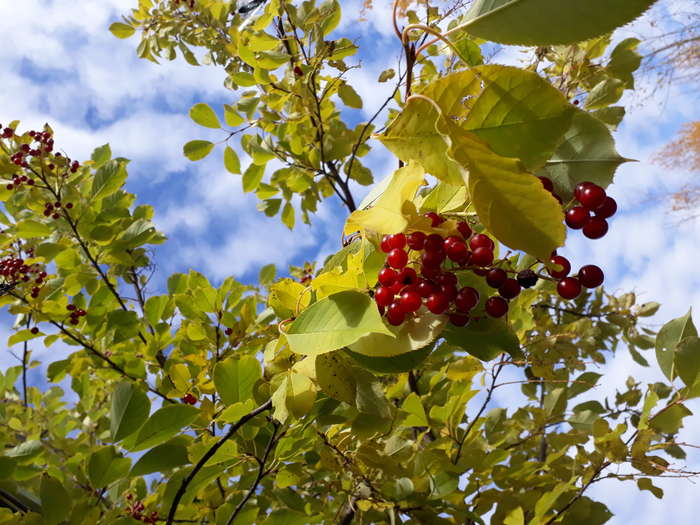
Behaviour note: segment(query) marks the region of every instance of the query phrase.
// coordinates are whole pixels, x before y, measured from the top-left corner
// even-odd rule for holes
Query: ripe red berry
[[[392,248],[389,243],[389,239],[390,237],[389,235],[385,235],[382,239],[380,245],[381,252],[388,253],[392,250]]]
[[[582,286],[589,288],[595,288],[603,284],[604,280],[604,274],[601,268],[595,265],[586,265],[579,270],[578,279]]]
[[[426,234],[422,232],[417,231],[413,232],[407,236],[407,243],[410,248],[414,250],[419,250],[423,249],[426,237]]]
[[[66,308],[70,311],[74,311],[76,308],[76,306],[72,304],[68,304]]]
[[[426,279],[421,279],[417,285],[417,291],[421,297],[426,298],[430,296],[430,295],[438,290],[438,287]]]
[[[433,252],[440,251],[440,252],[444,251],[444,239],[440,235],[436,234],[431,234],[425,239],[424,246],[425,251]]]
[[[478,247],[472,252],[471,261],[473,265],[484,267],[489,266],[493,263],[493,259],[494,255],[491,249],[484,247]]]
[[[606,194],[604,189],[594,184],[590,184],[581,191],[578,199],[581,204],[588,209],[592,210],[603,204]]]
[[[414,312],[418,310],[421,307],[422,301],[421,297],[417,291],[407,290],[401,293],[400,300],[400,304],[403,311],[407,313]]]
[[[595,184],[591,182],[582,182],[578,184],[577,184],[574,191],[574,197],[579,201],[584,189],[592,185],[595,186]]]
[[[583,228],[583,233],[587,238],[594,239],[598,239],[603,237],[608,231],[608,224],[606,220],[602,218],[598,217],[593,217],[587,222]]]
[[[554,188],[552,181],[549,178],[541,176],[539,177],[538,177],[542,184],[545,189],[550,192],[553,192]]]
[[[444,260],[445,256],[444,252],[440,251],[426,251],[422,254],[421,259],[423,266],[434,269],[438,269]],[[423,271],[423,275],[426,275],[425,271]]]
[[[430,218],[432,227],[436,227],[445,222],[445,219],[436,213],[434,212],[429,212],[424,214],[426,217]]]
[[[508,311],[508,304],[506,300],[501,297],[495,296],[490,298],[486,301],[485,308],[487,314],[492,317],[497,318],[503,317]]]
[[[468,223],[464,221],[460,221],[457,225],[457,229],[464,238],[467,239],[471,236],[472,232],[472,230]]]
[[[563,256],[556,255],[550,258],[550,264],[561,268],[547,268],[548,273],[554,278],[559,279],[566,277],[570,273],[571,267],[570,262]]]
[[[421,275],[427,279],[435,279],[440,273],[440,269],[439,265],[435,266],[425,265],[425,262],[420,269]]]
[[[408,261],[408,256],[406,252],[402,249],[394,248],[389,253],[387,257],[387,261],[390,266],[394,268],[399,269],[405,267]]]
[[[457,287],[453,284],[440,284],[440,290],[446,297],[448,302],[452,302],[456,297],[458,292]]]
[[[581,284],[578,279],[571,277],[567,277],[558,282],[557,291],[562,298],[567,299],[574,299],[580,294],[582,289]]]
[[[499,294],[503,297],[507,299],[512,299],[518,296],[521,291],[521,287],[517,280],[509,278],[499,287]]]
[[[293,70],[296,76],[303,76],[303,71],[300,66],[296,65]]]
[[[379,287],[375,292],[375,299],[376,303],[380,306],[389,306],[393,301],[395,295],[391,289],[386,287]]]
[[[426,301],[426,307],[433,313],[438,315],[443,313],[448,309],[449,303],[446,296],[441,292],[435,292],[428,297]]]
[[[468,255],[468,250],[466,244],[462,241],[457,241],[450,244],[446,247],[446,253],[449,258],[454,261],[457,262],[464,260]]]
[[[454,314],[450,314],[449,319],[450,323],[458,327],[463,327],[468,324],[470,320],[469,316],[457,313],[452,313]]]
[[[389,236],[388,241],[389,246],[393,249],[403,249],[406,244],[406,236],[402,233],[396,233],[398,234],[393,234]]]
[[[378,279],[379,283],[383,286],[390,286],[396,282],[398,275],[396,271],[388,267],[384,267],[378,274]]]
[[[31,333],[35,335],[39,333],[39,328],[37,327],[32,327],[30,331]]]
[[[452,272],[447,271],[440,274],[435,277],[435,282],[440,285],[452,285],[456,286],[458,282],[457,276]]]
[[[590,218],[590,214],[589,210],[581,206],[577,206],[570,209],[566,212],[566,223],[570,228],[575,229],[581,229],[587,223]]]
[[[466,313],[473,309],[479,302],[480,297],[478,291],[471,287],[465,287],[460,289],[455,299],[455,305],[458,311]]]
[[[225,335],[229,336],[233,334],[233,329],[229,327],[225,329]]]
[[[405,320],[406,314],[403,308],[399,302],[394,302],[388,307],[386,316],[389,323],[394,326],[398,326],[402,324]]]
[[[193,394],[189,393],[182,398],[183,403],[187,404],[192,405],[196,404],[197,400],[197,399]]]
[[[617,203],[612,197],[606,196],[602,204],[597,207],[593,210],[596,216],[601,218],[606,219],[613,216],[617,210]]]
[[[73,325],[77,325],[79,323],[79,319],[75,317],[72,317],[69,322]]]
[[[533,270],[528,269],[518,272],[517,276],[517,280],[520,285],[524,288],[529,288],[534,287],[538,280],[538,277]]]
[[[70,203],[67,203],[65,207],[69,209],[72,209],[73,208],[73,204],[69,202]]]
[[[473,251],[480,247],[484,247],[489,249],[489,250],[493,251],[494,247],[494,243],[491,238],[484,234],[476,234],[469,240],[469,245],[472,250]]]
[[[507,273],[503,270],[499,268],[495,268],[488,271],[486,277],[486,281],[489,286],[494,288],[498,288],[505,282],[507,278]]]
[[[397,273],[396,281],[401,283],[405,285],[411,285],[417,283],[418,279],[416,272],[412,268],[406,267]]]

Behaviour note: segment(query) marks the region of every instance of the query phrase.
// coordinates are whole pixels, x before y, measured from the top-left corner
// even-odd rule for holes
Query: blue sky
[[[242,193],[240,179],[224,171],[220,149],[200,163],[191,163],[181,155],[182,145],[191,139],[217,137],[216,132],[197,127],[186,115],[192,104],[202,101],[215,105],[233,100],[236,96],[223,88],[223,72],[205,66],[195,69],[180,60],[158,66],[135,58],[136,39],[118,41],[106,29],[137,0],[52,0],[24,0],[0,3],[0,123],[20,118],[25,126],[37,127],[48,121],[56,131],[56,141],[71,157],[85,159],[96,146],[109,142],[115,155],[131,158],[128,189],[138,195],[139,202],[154,205],[157,225],[171,237],[157,252],[158,276],[150,288],[156,293],[169,273],[195,268],[217,281],[230,274],[247,281],[253,279],[262,265],[274,262],[282,273],[288,264],[318,259],[338,249],[345,212],[335,201],[325,201],[310,228],[302,224],[291,233],[276,220],[257,213],[255,196]],[[688,90],[677,87],[654,91],[651,77],[637,80],[644,96],[625,97],[630,107],[627,119],[616,135],[620,154],[640,161],[622,166],[610,191],[621,207],[606,238],[591,243],[574,234],[563,252],[579,265],[594,263],[606,269],[610,291],[635,291],[642,302],[656,300],[664,305],[650,323],[653,327],[684,313],[691,306],[700,313],[700,275],[696,270],[700,254],[700,222],[684,222],[669,212],[670,206],[664,196],[693,179],[690,173],[666,171],[648,161],[685,121],[700,119],[697,101]],[[360,1],[342,2],[346,17],[339,30],[370,50],[360,55],[363,67],[351,72],[351,81],[365,100],[365,108],[355,116],[364,119],[376,110],[392,86],[375,82],[380,71],[393,65],[400,49],[391,31],[388,0],[376,1],[365,22],[358,24]],[[632,485],[609,481],[598,484],[591,493],[604,499],[617,516],[609,523],[651,525],[666,521],[682,524],[696,522],[691,504],[698,488],[684,479],[661,482],[667,496],[662,502]],[[595,395],[613,394],[629,375],[651,382],[659,376],[634,364],[628,354],[621,350],[607,369],[609,377]],[[674,14],[692,6],[690,0],[666,1],[648,16],[616,33],[616,38],[650,34],[652,16],[672,25]],[[378,179],[391,171],[396,163],[377,143],[367,162]],[[520,55],[517,49],[506,48],[495,60],[516,64]],[[686,442],[700,444],[700,422],[695,422],[684,435]],[[700,454],[690,449],[686,468],[700,471]],[[11,319],[1,317],[0,338],[11,332]],[[7,351],[0,353],[0,367],[16,364]],[[496,402],[507,403],[508,392],[499,393]],[[690,403],[700,421],[700,403]],[[47,357],[47,351],[37,348],[36,358]],[[368,189],[356,188],[358,201]]]

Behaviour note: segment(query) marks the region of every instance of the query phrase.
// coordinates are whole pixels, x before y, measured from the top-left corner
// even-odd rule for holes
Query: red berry
[[[69,202],[70,203],[67,203],[65,207],[69,209],[72,209],[73,208],[73,204]]]
[[[603,204],[606,196],[605,190],[599,186],[592,184],[582,190],[578,199],[582,205],[590,210],[592,210]]]
[[[541,181],[541,182],[543,186],[547,191],[552,192],[553,192],[554,188],[552,181],[549,178],[541,176],[537,178]]]
[[[408,290],[401,292],[400,301],[400,305],[404,312],[408,313],[417,311],[420,307],[422,303],[421,297],[417,291]]]
[[[389,287],[390,292],[391,290],[392,297],[399,294],[404,288],[405,286],[404,284],[398,281]]]
[[[484,247],[477,247],[473,252],[471,257],[471,261],[473,265],[484,267],[489,266],[493,263],[493,259],[494,255],[491,249]]]
[[[81,309],[79,309],[76,311],[77,315],[81,317],[86,315],[86,311]]]
[[[229,336],[233,334],[233,329],[229,327],[225,329],[225,335]]]
[[[499,294],[503,297],[507,299],[512,299],[518,296],[521,291],[521,287],[517,280],[509,278],[499,287]]]
[[[495,288],[499,288],[507,279],[507,273],[503,270],[499,268],[496,268],[489,270],[486,276],[486,281],[489,286]]]
[[[595,288],[604,283],[604,274],[601,268],[595,265],[586,265],[579,270],[578,279],[582,286],[589,288]]]
[[[607,195],[602,204],[593,210],[596,216],[605,219],[612,217],[616,213],[617,209],[617,202],[612,198]]]
[[[433,313],[438,315],[443,313],[448,309],[449,303],[446,296],[441,292],[435,292],[428,297],[426,303],[426,307]]]
[[[395,270],[385,267],[378,273],[378,279],[379,283],[383,286],[391,286],[397,280],[398,274]]]
[[[457,288],[454,284],[440,284],[440,290],[446,297],[448,302],[452,302],[456,297],[458,293]]]
[[[471,236],[472,232],[472,230],[468,223],[464,221],[460,221],[457,225],[457,229],[464,238],[467,239]]]
[[[79,319],[77,318],[72,317],[69,322],[73,325],[77,325],[79,323]]]
[[[598,217],[593,217],[587,222],[583,228],[583,233],[587,238],[594,239],[598,239],[603,237],[608,231],[608,224],[606,220],[602,218]]]
[[[578,279],[571,277],[567,277],[558,282],[557,289],[560,296],[565,299],[574,299],[580,294],[582,289],[581,284]]]
[[[536,285],[538,278],[537,274],[533,270],[528,269],[518,272],[517,276],[517,280],[520,285],[524,288],[530,288]]]
[[[405,320],[406,314],[402,306],[399,302],[394,302],[388,307],[386,316],[389,323],[394,326],[398,326],[402,324]]]
[[[396,281],[401,283],[405,285],[409,285],[417,283],[418,279],[416,272],[411,268],[405,267],[397,274]]]
[[[31,333],[35,335],[39,333],[39,328],[37,327],[32,327],[30,331]]]
[[[392,250],[392,248],[389,243],[389,239],[390,237],[389,235],[385,235],[382,239],[380,245],[381,252],[388,253]]]
[[[189,393],[182,398],[182,401],[186,404],[192,405],[196,404],[197,400],[197,399],[193,394]]]
[[[72,304],[68,304],[66,308],[70,311],[74,311],[76,308],[76,306]]]
[[[424,246],[424,250],[429,252],[444,251],[444,239],[440,235],[436,234],[431,234],[425,239]]]
[[[480,297],[478,291],[471,287],[465,287],[460,289],[455,298],[455,305],[458,311],[463,312],[468,312],[474,308],[479,302]]]
[[[457,262],[465,260],[468,255],[468,250],[466,244],[462,241],[457,241],[450,244],[446,247],[446,253],[448,257],[452,260]]]
[[[435,277],[435,282],[440,285],[452,285],[456,286],[458,282],[457,276],[452,272],[444,272]]]
[[[555,268],[547,268],[548,273],[554,278],[559,279],[566,277],[569,273],[571,269],[570,261],[562,256],[556,255],[550,258],[550,264],[555,266]],[[561,267],[557,268],[556,266]]]
[[[444,260],[445,256],[444,252],[440,251],[426,251],[422,254],[421,259],[423,266],[434,269],[438,269]],[[423,271],[423,275],[426,275],[425,271]]]
[[[58,213],[54,213],[51,218],[55,220],[60,218],[60,215]]]
[[[506,300],[501,297],[495,296],[490,298],[486,301],[485,308],[487,314],[492,317],[497,318],[503,317],[508,311],[508,304]]]
[[[303,76],[303,71],[300,66],[296,65],[293,70],[296,76]]]
[[[414,250],[419,250],[423,249],[426,237],[426,234],[422,232],[417,231],[412,233],[407,236],[407,243],[409,247]]]
[[[429,218],[430,218],[432,227],[436,227],[446,221],[445,220],[445,219],[436,213],[434,212],[429,212],[423,215]]]
[[[393,249],[403,249],[406,244],[406,236],[402,233],[398,233],[389,236],[388,241],[389,246]]]
[[[384,287],[379,287],[375,292],[375,299],[376,303],[380,306],[389,306],[393,301],[395,295],[390,288]]]
[[[405,267],[408,261],[408,256],[406,252],[401,249],[393,248],[389,253],[387,257],[387,261],[390,266],[394,268],[399,269]]]
[[[583,190],[590,186],[595,186],[595,184],[591,182],[580,182],[582,183],[577,184],[574,191],[574,195],[575,199],[580,201],[580,198],[583,192]]]
[[[493,251],[494,247],[494,243],[491,238],[484,234],[475,234],[470,240],[469,245],[473,252],[480,247],[484,247],[489,249],[489,250]]]
[[[566,223],[570,228],[575,229],[581,229],[587,223],[590,218],[590,212],[585,207],[577,206],[570,209],[566,212]]]
[[[463,327],[467,325],[470,320],[469,316],[456,313],[454,313],[449,316],[450,323],[458,327]]]
[[[438,287],[429,281],[425,279],[421,279],[417,285],[417,291],[421,297],[426,298],[438,290]]]

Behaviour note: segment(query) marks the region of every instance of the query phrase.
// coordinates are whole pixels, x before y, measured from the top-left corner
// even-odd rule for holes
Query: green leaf
[[[150,401],[145,393],[139,388],[131,382],[123,382],[118,384],[113,395],[110,416],[110,429],[112,439],[116,442],[136,432],[147,419],[150,409]]]
[[[95,149],[92,154],[91,159],[95,164],[96,168],[101,166],[111,159],[112,155],[111,149],[109,143]]]
[[[17,236],[25,239],[34,238],[47,237],[53,233],[53,229],[46,224],[30,219],[18,222],[16,226],[16,232]]]
[[[656,0],[588,0],[580,2],[576,1],[546,0],[476,0],[466,15],[466,28],[471,34],[490,41],[506,44],[540,46],[564,44],[570,44],[590,39],[607,33],[634,20],[643,14]]]
[[[646,490],[650,492],[659,499],[663,499],[664,491],[660,488],[655,486],[649,478],[639,478],[637,481],[637,485],[640,490]]]
[[[674,369],[686,386],[691,387],[694,385],[700,376],[700,338],[696,336],[691,336],[683,339],[678,343],[674,351]]]
[[[525,525],[525,519],[522,507],[518,507],[510,512],[504,520],[504,525]]]
[[[286,202],[282,212],[281,217],[282,223],[290,229],[290,230],[294,228],[295,222],[295,213],[292,205],[290,201]]]
[[[129,448],[132,452],[147,449],[164,442],[176,435],[185,427],[192,423],[199,415],[201,411],[193,406],[182,404],[174,404],[163,407],[151,415],[141,428],[137,436],[133,447]]]
[[[194,140],[185,144],[183,150],[184,155],[191,161],[197,161],[206,157],[212,150],[214,146],[213,142],[202,140]]]
[[[395,374],[409,371],[418,368],[421,364],[430,354],[432,350],[432,346],[427,344],[424,348],[394,356],[385,357],[381,356],[370,356],[354,352],[346,349],[346,353],[361,366],[371,371],[380,373]]]
[[[126,181],[128,175],[124,163],[116,160],[111,160],[98,168],[93,179],[91,190],[91,199],[98,200],[113,194],[121,188]]]
[[[668,434],[675,434],[683,425],[683,418],[693,414],[688,408],[681,404],[675,404],[658,412],[656,415],[649,420],[649,426],[658,431]]]
[[[607,78],[595,85],[590,91],[586,100],[585,107],[590,110],[605,108],[617,102],[622,96],[624,92],[624,82],[614,78]]]
[[[517,337],[509,326],[504,321],[486,317],[477,321],[473,321],[465,327],[456,327],[449,324],[442,334],[448,343],[463,349],[472,355],[484,361],[488,361],[495,358],[501,353],[505,352],[516,357],[520,352],[520,345]]]
[[[99,449],[91,454],[88,463],[87,471],[90,482],[93,488],[98,489],[106,487],[123,477],[127,474],[131,465],[131,459],[123,456],[117,452],[114,446],[107,446]]]
[[[396,73],[397,72],[393,69],[389,69],[382,71],[379,76],[377,81],[381,83],[387,82],[389,80],[395,77]]]
[[[698,335],[697,330],[692,321],[692,312],[690,309],[686,315],[666,323],[659,332],[656,339],[656,355],[659,366],[664,374],[669,380],[673,380],[677,375],[674,366],[674,359],[676,347],[680,341],[688,337],[694,337]]]
[[[222,127],[216,114],[210,106],[204,103],[198,103],[191,108],[189,113],[190,117],[195,123],[207,128],[218,129]]]
[[[230,173],[235,174],[241,174],[240,160],[236,152],[230,146],[226,146],[224,153],[224,163],[225,167]]]
[[[225,104],[224,107],[224,115],[226,124],[231,127],[236,127],[242,124],[244,120],[236,111],[231,105]]]
[[[251,163],[244,172],[242,178],[243,192],[251,192],[257,189],[263,177],[265,169],[265,165],[260,165],[253,163]]]
[[[329,352],[315,357],[315,365],[317,382],[322,391],[332,398],[341,401],[351,405],[355,405],[356,393],[357,390],[355,377],[353,373],[351,364],[344,358],[340,352]]]
[[[33,339],[38,337],[42,337],[40,333],[35,335],[29,329],[25,329],[17,332],[8,338],[8,343],[7,341],[8,346],[12,346],[15,344]]]
[[[141,476],[157,472],[163,472],[189,463],[188,453],[186,443],[188,441],[180,437],[175,438],[171,441],[158,446],[150,450],[143,455],[132,468],[129,474],[131,477],[136,476]]]
[[[135,29],[131,26],[120,22],[116,22],[110,25],[109,29],[112,34],[118,38],[123,39],[129,38],[135,33]]]
[[[588,181],[593,182],[605,188],[612,183],[615,172],[619,165],[630,160],[622,157],[616,151],[614,141],[607,126],[585,111],[577,111],[574,116],[571,127],[566,133],[562,142],[546,165],[536,173],[540,176],[549,177],[554,183],[556,192],[564,201],[571,200],[576,185],[581,182]]]
[[[232,357],[218,363],[214,370],[214,384],[224,404],[229,405],[247,400],[251,398],[255,384],[262,376],[262,372],[261,365],[255,357],[249,355],[245,355],[239,358]]]
[[[373,300],[365,293],[353,291],[343,291],[320,300],[302,312],[287,330],[286,337],[292,351],[299,354],[310,355],[316,355],[342,348],[353,343],[366,334],[371,333],[381,333],[392,335],[384,324]]]
[[[410,426],[427,427],[429,424],[425,410],[419,396],[414,393],[410,393],[405,399],[400,409],[410,415],[404,420],[403,425]]]
[[[606,69],[614,76],[623,81],[626,89],[634,89],[634,80],[633,73],[638,69],[641,64],[642,58],[640,54],[635,51],[641,41],[636,38],[627,38],[617,45],[611,54],[609,63]]]
[[[261,268],[259,275],[259,280],[260,284],[265,285],[269,285],[274,281],[276,274],[276,268],[274,264],[268,264]]]
[[[354,89],[348,83],[343,83],[340,87],[338,91],[338,95],[345,105],[352,108],[361,109],[363,106],[363,102],[361,98]]]
[[[46,524],[57,524],[67,519],[71,512],[72,508],[72,500],[70,495],[61,482],[44,473],[41,480],[40,493],[42,512]]]

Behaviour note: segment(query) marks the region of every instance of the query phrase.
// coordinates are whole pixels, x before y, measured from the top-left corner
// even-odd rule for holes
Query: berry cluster
[[[149,524],[154,524],[161,520],[160,519],[158,512],[154,511],[147,515],[143,513],[145,509],[143,502],[139,501],[131,503],[133,499],[133,494],[127,494],[126,499],[130,502],[127,508],[127,512],[129,516],[138,521]]]
[[[195,396],[191,393],[187,393],[182,399],[181,397],[181,401],[186,404],[192,405],[196,404],[198,400],[196,396]]]
[[[575,187],[574,197],[580,204],[569,209],[566,213],[566,224],[573,229],[581,229],[586,237],[592,239],[602,238],[608,231],[608,224],[607,219],[613,216],[617,210],[617,204],[615,200],[607,195],[603,188],[591,182],[582,182]]]
[[[4,278],[4,283],[10,285],[16,284],[20,282],[29,282],[33,280],[33,286],[30,293],[32,298],[38,298],[41,288],[48,274],[43,270],[41,265],[37,264],[27,265],[23,258],[15,255],[10,255],[0,260],[0,277]],[[33,257],[33,249],[29,249],[26,253],[28,257]]]
[[[73,325],[79,324],[80,317],[84,317],[86,315],[86,311],[82,309],[78,308],[73,304],[68,304],[66,308],[70,312],[69,323]]]

